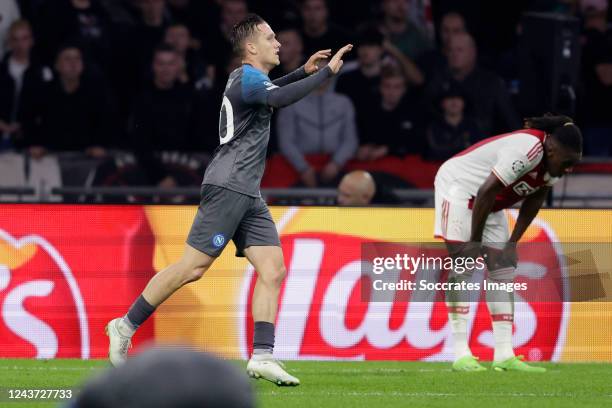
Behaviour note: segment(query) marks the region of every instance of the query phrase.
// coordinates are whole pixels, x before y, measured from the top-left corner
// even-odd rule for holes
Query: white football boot
[[[264,379],[274,383],[279,386],[296,386],[300,384],[300,380],[286,372],[283,363],[275,359],[271,353],[267,353],[263,354],[253,354],[247,365],[247,372],[250,377],[257,379]]]
[[[116,367],[124,363],[127,359],[128,349],[131,348],[131,337],[125,336],[120,333],[118,326],[123,318],[117,318],[112,320],[107,324],[105,329],[106,333],[109,338],[109,359],[112,365]]]

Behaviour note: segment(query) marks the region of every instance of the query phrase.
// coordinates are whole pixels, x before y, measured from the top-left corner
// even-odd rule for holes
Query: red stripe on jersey
[[[537,143],[539,144],[533,148],[527,155],[529,157],[531,157],[538,154],[538,153],[544,149],[543,145],[541,143]]]
[[[502,321],[512,322],[513,320],[513,314],[492,314],[491,317],[491,319],[493,322]]]
[[[537,143],[527,152],[527,156],[529,156],[542,145],[539,142]]]
[[[532,152],[528,154],[527,158],[530,161],[534,160],[544,149],[542,145],[540,144],[538,148]]]
[[[495,141],[499,139],[507,137],[512,136],[518,133],[526,133],[535,136],[543,142],[545,136],[545,132],[540,130],[532,129],[522,129],[516,131],[495,136],[485,139],[477,143],[458,153],[454,157],[459,157],[464,155],[482,146]]]

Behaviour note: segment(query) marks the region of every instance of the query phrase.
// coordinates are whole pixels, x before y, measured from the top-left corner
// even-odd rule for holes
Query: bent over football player
[[[526,120],[524,129],[486,139],[457,154],[442,165],[435,178],[435,236],[444,239],[449,255],[476,258],[483,254],[488,270],[488,282],[512,284],[517,266],[516,245],[542,206],[552,186],[582,158],[582,134],[570,117],[549,114]],[[515,356],[512,345],[512,336],[514,312],[513,294],[502,290],[486,292],[486,300],[492,322],[494,342],[494,361],[491,368],[498,371],[544,372],[544,368],[531,366],[522,361],[522,356]],[[468,327],[469,305],[466,292],[448,291],[446,299],[454,345],[455,357],[453,371],[481,371],[485,369],[472,354],[468,344]],[[510,234],[504,209],[522,200],[514,229]],[[456,282],[470,281],[472,273],[451,273],[449,279]]]
[[[259,273],[252,300],[252,314],[254,321],[253,355],[247,365],[247,373],[254,378],[263,378],[279,385],[298,386],[299,380],[285,371],[281,363],[273,357],[274,337],[274,324],[277,312],[279,291],[286,272],[279,237],[269,211],[260,194],[260,184],[264,170],[272,110],[292,104],[305,96],[339,71],[343,64],[342,56],[353,48],[350,43],[338,51],[324,68],[319,69],[317,63],[331,56],[331,50],[322,50],[311,56],[304,66],[285,76],[273,81],[268,78],[269,71],[280,63],[278,54],[281,46],[270,26],[259,16],[252,14],[233,27],[231,38],[235,53],[242,57],[242,66],[231,72],[225,88],[220,115],[219,131],[220,143],[204,175],[200,205],[189,234],[182,259],[154,276],[124,317],[111,320],[106,327],[110,339],[109,356],[112,363],[116,365],[125,361],[131,338],[136,330],[153,312],[163,302],[183,285],[200,279],[221,253],[230,239],[234,241],[238,256],[245,256]]]

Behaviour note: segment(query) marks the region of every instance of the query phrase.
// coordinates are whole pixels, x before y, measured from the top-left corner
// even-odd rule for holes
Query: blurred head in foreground
[[[370,204],[376,192],[376,188],[374,180],[368,171],[356,170],[345,175],[338,186],[338,192],[337,201],[339,206],[364,206]]]
[[[156,348],[144,352],[127,361],[125,365],[104,372],[89,382],[69,408],[195,408],[233,408],[254,407],[253,393],[248,378],[230,363],[208,354],[191,350],[176,348]]]

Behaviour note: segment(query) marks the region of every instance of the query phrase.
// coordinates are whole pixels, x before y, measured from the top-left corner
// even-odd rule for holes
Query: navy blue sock
[[[253,346],[254,354],[259,354],[255,351],[262,352],[272,352],[274,347],[274,332],[275,328],[273,323],[262,321],[258,321],[254,323],[254,333]]]
[[[155,307],[149,304],[141,294],[132,305],[129,310],[126,316],[129,322],[135,330],[148,319],[151,314],[155,311]]]

